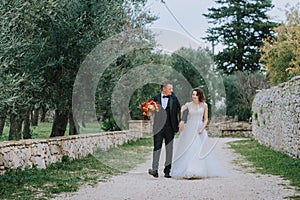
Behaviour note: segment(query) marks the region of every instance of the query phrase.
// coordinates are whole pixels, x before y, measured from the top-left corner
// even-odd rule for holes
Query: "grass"
[[[298,191],[300,191],[300,159],[292,158],[285,154],[281,152],[276,151],[268,147],[264,146],[260,144],[256,141],[252,139],[248,140],[243,140],[231,142],[229,144],[234,151],[240,154],[253,164],[255,168],[255,172],[259,172],[260,173],[276,175],[291,181],[291,185],[295,186]]]
[[[149,137],[150,138],[144,139],[139,141],[139,148],[136,148],[135,142],[131,141],[128,143],[124,145],[119,148],[112,148],[106,151],[101,150],[99,149],[94,155],[97,159],[108,166],[121,172],[127,172],[133,168],[132,164],[132,160],[135,160],[140,162],[141,163],[145,162],[147,158],[146,157],[152,150],[153,143],[153,139]]]
[[[243,134],[239,134],[233,133],[231,134],[224,135],[226,134],[224,134],[216,136],[209,136],[212,137],[226,138],[230,137],[228,138],[250,138],[248,137],[247,137]]]
[[[52,125],[52,123],[46,122],[42,122],[44,123],[39,123],[39,125],[37,126],[31,126],[31,135],[33,139],[38,138],[49,138],[51,133]],[[85,128],[83,127],[80,128],[80,132],[81,134],[94,133],[103,132],[103,131],[98,123],[87,123]],[[4,129],[2,137],[1,135],[0,138],[0,142],[3,141],[8,141],[9,126],[5,126]],[[69,127],[67,126],[65,134],[67,136],[69,132]]]
[[[146,158],[150,153],[153,145],[151,136],[148,138],[143,138],[135,142],[131,142],[115,148],[112,148],[106,151],[100,150],[94,155],[90,155],[81,159],[72,160],[67,157],[63,157],[62,162],[51,164],[45,169],[35,169],[37,168],[23,170],[19,169],[13,169],[0,176],[0,193],[1,199],[9,200],[14,199],[26,200],[39,199],[48,199],[53,197],[57,194],[64,192],[73,192],[78,190],[84,184],[94,185],[101,181],[107,181],[111,176],[127,172],[139,164],[144,162]]]

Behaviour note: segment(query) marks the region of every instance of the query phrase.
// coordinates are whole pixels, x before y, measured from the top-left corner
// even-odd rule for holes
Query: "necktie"
[[[163,96],[163,98],[170,98],[170,96]]]

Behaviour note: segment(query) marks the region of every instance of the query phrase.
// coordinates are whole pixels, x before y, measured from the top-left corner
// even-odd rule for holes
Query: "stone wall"
[[[149,122],[139,121],[130,121],[129,124],[130,129],[125,131],[105,132],[93,134],[83,134],[70,136],[41,139],[35,139],[16,141],[10,141],[0,142],[0,172],[1,174],[7,170],[7,169],[20,167],[21,169],[35,167],[39,168],[44,168],[49,164],[61,161],[62,157],[66,155],[72,158],[81,158],[94,153],[98,148],[105,149],[121,145],[131,140],[135,140],[142,137],[148,130],[147,129]]]
[[[253,117],[252,115],[253,133],[254,137],[262,144],[269,146],[276,150],[281,151],[293,157],[300,158],[300,75],[287,82],[283,83],[277,86],[260,92],[256,95],[252,105]]]
[[[133,134],[141,136],[150,133],[152,133],[152,121],[148,120],[130,120],[129,123],[129,129]]]
[[[230,135],[235,136],[252,137],[252,124],[248,122],[239,121],[235,121],[234,119],[227,118],[223,118],[218,121],[213,123],[209,123],[206,129],[207,129],[209,135],[212,136],[226,136]],[[151,120],[131,120],[129,123],[129,129],[132,130],[136,130],[138,135],[139,133],[144,135],[147,134],[153,135],[153,121]]]
[[[212,136],[235,136],[252,137],[252,124],[247,122],[235,121],[222,121],[224,122],[219,122],[211,123],[207,126],[208,134]]]

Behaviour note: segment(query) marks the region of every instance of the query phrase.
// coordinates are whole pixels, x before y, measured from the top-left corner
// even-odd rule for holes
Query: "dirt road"
[[[225,177],[190,180],[181,180],[164,178],[161,169],[159,178],[155,178],[147,174],[148,169],[151,165],[151,155],[146,163],[140,165],[129,173],[114,177],[105,183],[101,182],[95,187],[84,186],[77,193],[68,193],[62,194],[53,200],[123,200],[150,200],[154,199],[171,200],[179,199],[192,200],[197,199],[202,200],[281,200],[291,196],[295,195],[295,189],[289,185],[289,181],[284,180],[276,176],[250,173],[250,171],[233,161],[242,158],[230,149],[226,143],[230,141],[237,140],[232,138],[219,138],[217,144],[215,153],[218,158],[226,169],[229,175]],[[245,160],[242,164],[246,165],[248,164]],[[164,163],[164,158],[160,158],[163,160],[159,163]]]

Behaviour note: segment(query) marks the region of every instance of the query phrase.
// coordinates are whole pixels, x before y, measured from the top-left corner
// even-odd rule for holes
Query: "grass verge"
[[[268,147],[262,145],[253,139],[248,140],[243,140],[231,142],[229,143],[230,147],[234,149],[234,151],[244,156],[247,160],[251,162],[255,168],[255,171],[260,173],[276,175],[282,177],[291,181],[291,185],[296,186],[297,190],[300,191],[300,159],[292,158],[285,154],[281,152],[276,151]]]
[[[146,156],[150,154],[153,145],[152,138],[143,138],[135,142],[130,142],[118,147],[109,149],[108,151],[99,150],[95,155],[90,155],[81,159],[72,160],[67,157],[63,157],[62,162],[51,164],[45,169],[35,169],[37,168],[23,170],[19,169],[13,169],[0,176],[0,193],[1,199],[10,200],[12,199],[17,200],[48,199],[53,197],[57,194],[64,192],[73,192],[78,190],[84,184],[94,185],[101,181],[106,181],[114,175],[126,172],[137,166],[137,165],[146,161]]]
[[[39,126],[32,126],[30,127],[31,133],[30,132],[32,139],[41,138],[49,138],[51,133],[52,127],[52,123],[48,122],[42,122],[37,125]],[[96,133],[103,132],[99,123],[86,123],[86,127],[81,127],[80,130],[80,134]],[[8,141],[9,131],[9,126],[5,125],[7,126],[4,126],[3,134],[0,137],[0,142],[3,141]],[[65,135],[66,136],[70,135],[69,134],[69,123],[66,128]]]

